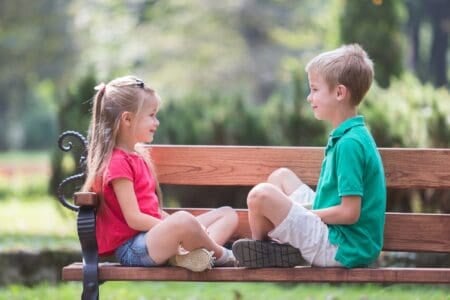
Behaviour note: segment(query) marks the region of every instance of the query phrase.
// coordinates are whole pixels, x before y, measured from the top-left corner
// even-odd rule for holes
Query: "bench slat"
[[[235,268],[216,268],[198,273],[192,272],[182,268],[174,267],[155,267],[151,268],[137,267],[125,267],[115,263],[101,263],[99,266],[99,281],[124,281],[128,280],[153,281],[212,281],[273,282],[348,282],[361,283],[365,282],[388,283],[450,283],[449,268],[357,268],[353,269],[337,268],[298,267],[292,268],[267,268],[257,269]],[[82,263],[74,263],[63,268],[62,275],[63,280],[72,281],[78,281],[82,280]]]
[[[450,222],[450,214],[424,214],[402,213],[386,213],[385,237],[383,250],[387,251],[432,252],[449,252],[450,250]],[[243,209],[237,210],[239,218],[239,226],[236,234],[237,238],[242,237],[251,237],[248,221],[247,210]],[[196,215],[202,214],[210,209],[188,208],[181,209]],[[180,209],[165,209],[167,212],[172,213]],[[446,236],[441,234],[445,232]]]
[[[450,214],[420,214],[398,213],[386,213],[386,219],[384,241],[384,250],[393,251],[408,251],[412,252],[416,251],[433,252],[450,252]]]
[[[167,184],[192,185],[242,185],[251,186],[264,181],[273,170],[280,167],[288,167],[301,176],[302,180],[311,185],[316,185],[323,156],[323,148],[317,147],[269,147],[247,146],[194,146],[155,145],[146,147],[150,150],[156,166],[160,182]],[[422,149],[400,148],[379,148],[383,159],[388,186],[394,188],[450,188],[450,149]]]

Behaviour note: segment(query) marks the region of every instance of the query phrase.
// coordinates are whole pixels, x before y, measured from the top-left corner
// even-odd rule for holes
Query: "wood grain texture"
[[[265,180],[272,171],[280,167],[286,167],[291,169],[299,175],[301,179],[310,185],[316,185],[323,156],[323,148],[313,147],[304,147],[212,146],[191,146],[156,145],[147,147],[155,163],[160,182],[167,184],[192,185],[243,185],[250,186]],[[380,148],[386,175],[387,185],[394,188],[450,188],[450,149],[423,149],[401,148]]]
[[[366,282],[385,283],[450,283],[450,268],[357,268],[353,269],[337,268],[324,268],[301,266],[293,268],[265,268],[257,269],[235,268],[216,268],[202,272],[197,273],[178,267],[125,267],[115,263],[101,263],[99,266],[99,281],[123,281],[127,280],[140,281],[205,281],[212,282],[216,281],[245,282],[347,282],[362,283]],[[78,281],[82,279],[82,263],[74,263],[63,268],[62,275],[63,280],[72,281]]]
[[[450,252],[450,214],[424,214],[402,213],[386,213],[386,219],[384,241],[384,245],[383,250],[388,251],[431,252]],[[239,225],[234,238],[251,237],[247,214],[248,211],[244,209],[237,210],[239,218]],[[195,208],[193,209],[183,209],[195,215],[200,215],[209,209],[201,209]],[[167,212],[172,213],[180,209],[166,209]]]

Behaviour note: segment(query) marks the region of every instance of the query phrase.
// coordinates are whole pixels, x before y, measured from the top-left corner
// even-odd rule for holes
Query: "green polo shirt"
[[[335,129],[331,133],[325,150],[325,154],[318,183],[313,209],[321,209],[333,206],[340,205],[342,196],[361,196],[361,211],[359,220],[353,225],[328,225],[330,243],[339,246],[335,259],[344,266],[349,268],[368,265],[377,259],[382,248],[386,205],[386,190],[384,170],[381,159],[374,140],[366,127],[362,116],[356,116],[343,122]]]

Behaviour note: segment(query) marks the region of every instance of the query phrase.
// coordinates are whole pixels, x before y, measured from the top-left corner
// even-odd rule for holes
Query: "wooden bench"
[[[78,232],[82,248],[83,262],[74,263],[63,268],[62,279],[69,281],[83,281],[83,299],[97,299],[99,282],[110,281],[235,281],[308,282],[437,283],[450,284],[450,269],[448,265],[440,267],[409,267],[405,268],[389,267],[355,268],[356,269],[310,267],[249,269],[238,267],[216,268],[198,273],[175,267],[156,267],[150,268],[122,266],[116,263],[98,263],[97,251],[95,239],[95,208],[98,203],[94,193],[75,193],[74,199],[75,205],[68,203],[64,196],[60,195],[61,202],[66,206],[78,212]],[[199,146],[152,145],[148,147],[155,163],[160,183],[174,185],[251,186],[265,180],[270,172],[279,167],[287,167],[295,171],[308,184],[315,185],[319,175],[324,149],[315,147]],[[388,187],[403,189],[450,189],[450,149],[380,148],[385,170]],[[398,213],[386,212],[386,219],[384,245],[383,251],[429,252],[450,253],[450,213]],[[235,237],[249,237],[250,233],[246,209],[239,209],[239,226]],[[71,145],[63,147],[63,140],[69,136],[77,136],[72,132],[61,136],[59,142],[64,151],[70,151]],[[194,209],[182,208],[196,215],[208,209]],[[80,173],[68,181],[82,178],[84,174]],[[166,209],[169,213],[178,209]]]

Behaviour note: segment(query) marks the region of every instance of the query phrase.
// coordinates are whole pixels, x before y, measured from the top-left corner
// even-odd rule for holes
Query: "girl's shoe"
[[[233,254],[232,250],[225,248],[223,250],[224,252],[222,256],[223,257],[217,258],[215,259],[214,264],[215,267],[235,267],[237,266],[237,262],[236,259]]]
[[[199,248],[191,251],[186,254],[180,255],[176,255],[172,257],[168,260],[169,265],[181,267],[185,268],[194,272],[201,272],[207,269],[211,269],[214,264],[214,258],[211,252],[203,248]]]
[[[238,262],[239,266],[251,268],[280,267],[292,267],[304,264],[304,260],[299,250],[298,249],[287,244],[281,244],[270,241],[266,241],[246,239],[241,239],[233,243],[232,250]]]

